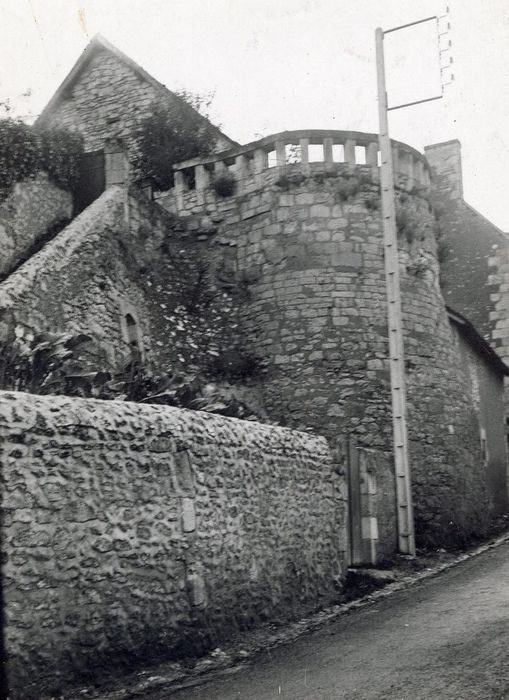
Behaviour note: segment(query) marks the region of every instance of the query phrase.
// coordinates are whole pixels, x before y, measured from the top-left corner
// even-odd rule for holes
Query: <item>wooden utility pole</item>
[[[381,154],[381,166],[380,170],[386,288],[387,292],[390,374],[395,472],[395,480],[399,552],[415,556],[415,543],[407,428],[406,421],[406,399],[404,349],[399,270],[399,260],[397,240],[392,150],[388,125],[388,109],[385,76],[384,51],[383,47],[384,33],[380,27],[376,31],[376,50],[379,120],[379,142]]]
[[[415,556],[415,541],[407,428],[404,347],[399,268],[395,207],[393,158],[388,123],[388,112],[442,98],[444,85],[449,83],[442,83],[441,94],[395,106],[388,106],[385,76],[384,45],[384,35],[428,22],[436,22],[437,32],[437,49],[440,56],[450,50],[451,41],[446,49],[440,49],[440,40],[439,21],[441,17],[433,16],[386,30],[378,28],[375,33],[379,116],[379,141],[381,156],[381,192],[384,244],[384,254],[388,312],[389,354],[395,472],[399,552]],[[441,78],[447,67],[441,67]],[[449,66],[453,63],[450,57]],[[451,74],[450,81],[455,77]],[[451,29],[448,22],[447,29]]]

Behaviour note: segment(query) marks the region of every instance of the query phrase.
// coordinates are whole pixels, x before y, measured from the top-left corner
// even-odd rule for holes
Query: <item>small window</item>
[[[123,301],[121,303],[121,310],[120,321],[122,337],[124,341],[129,347],[132,352],[136,352],[143,353],[143,348],[142,335],[135,306],[127,302]]]

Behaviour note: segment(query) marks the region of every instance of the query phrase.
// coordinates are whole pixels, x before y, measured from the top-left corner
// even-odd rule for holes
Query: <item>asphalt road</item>
[[[509,699],[509,544],[504,544],[457,566],[435,578],[396,594],[373,605],[351,613],[332,624],[289,645],[257,658],[253,666],[245,666],[234,673],[199,686],[174,692],[162,691],[149,695],[150,700],[330,700],[494,700]]]

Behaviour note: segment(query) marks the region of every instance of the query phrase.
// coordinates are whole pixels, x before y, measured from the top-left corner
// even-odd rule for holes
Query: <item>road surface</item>
[[[509,543],[486,552],[412,588],[398,593],[371,606],[355,611],[314,633],[257,658],[253,665],[240,668],[237,672],[195,687],[172,692],[160,691],[146,696],[151,700],[447,700],[509,700]]]

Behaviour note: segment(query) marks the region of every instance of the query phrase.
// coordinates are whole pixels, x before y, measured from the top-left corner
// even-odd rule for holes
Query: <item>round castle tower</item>
[[[249,290],[243,309],[246,347],[262,359],[264,368],[260,381],[267,413],[272,419],[291,427],[316,431],[330,438],[353,435],[361,446],[390,452],[392,439],[390,405],[386,301],[380,204],[377,135],[357,132],[308,130],[281,133],[226,153],[178,164],[174,190],[160,202],[180,216],[199,217],[201,227],[213,227],[216,232],[209,240],[211,257],[229,260],[238,280]],[[453,539],[479,528],[487,510],[480,470],[479,431],[457,345],[440,290],[435,218],[429,201],[430,177],[426,159],[412,147],[393,141],[407,381],[409,431],[418,532],[430,543],[437,532],[443,543],[446,526]]]

